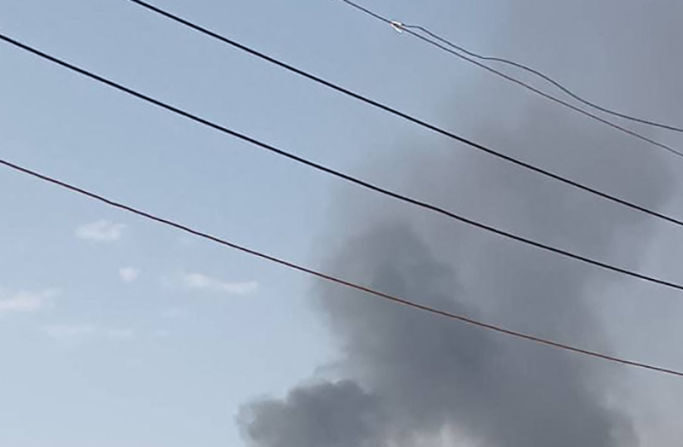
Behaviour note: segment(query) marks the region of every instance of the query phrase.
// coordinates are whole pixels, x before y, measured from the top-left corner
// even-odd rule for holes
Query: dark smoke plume
[[[608,404],[610,384],[620,379],[620,367],[506,337],[383,302],[337,286],[316,283],[311,298],[340,345],[338,373],[344,380],[317,381],[299,386],[282,399],[262,400],[245,405],[238,418],[247,440],[256,447],[330,447],[475,445],[486,447],[626,447],[639,445],[631,423],[623,411]],[[568,343],[610,352],[611,345],[601,330],[594,303],[604,289],[624,278],[501,239],[390,201],[350,189],[340,193],[338,215],[333,216],[329,234],[346,238],[343,248],[323,262],[322,269],[348,279],[433,306]],[[531,237],[591,256],[636,268],[653,226],[652,219],[460,148],[452,141],[431,141],[400,147],[386,160],[393,174],[374,166],[367,167],[367,177],[380,177],[421,198]],[[486,143],[653,208],[662,207],[674,184],[664,157],[642,144],[533,100],[534,106],[520,106],[519,92],[498,93],[494,101],[500,116],[483,117],[493,104],[483,103],[480,112],[461,116],[450,128],[471,129],[470,135]]]

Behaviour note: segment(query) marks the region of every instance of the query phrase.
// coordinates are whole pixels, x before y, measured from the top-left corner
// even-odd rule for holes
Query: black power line
[[[551,171],[510,156],[424,121],[336,84],[260,52],[256,50],[164,10],[140,0],[130,0],[130,1],[194,30],[234,47],[282,68],[365,103],[449,138],[465,144],[475,149],[557,181],[582,190],[619,204],[664,220],[683,227],[683,220],[670,216],[604,192],[576,181],[569,179]]]
[[[640,368],[659,373],[683,377],[683,371],[664,368],[640,362],[628,360],[618,357],[554,341],[540,337],[504,328],[500,326],[480,321],[466,316],[453,313],[418,303],[409,299],[393,295],[328,274],[227,240],[193,228],[183,224],[122,203],[81,188],[74,185],[29,169],[0,158],[0,164],[11,169],[102,203],[155,222],[239,251],[250,255],[333,283],[338,284],[393,303],[461,322],[495,332],[555,348],[628,366]]]
[[[655,146],[679,157],[683,157],[683,152],[663,143],[657,141],[632,130],[617,124],[568,102],[547,93],[525,82],[520,80],[458,52],[436,41],[430,39],[416,32],[397,21],[393,21],[374,12],[349,0],[339,0],[393,27],[398,30],[403,31],[425,42],[479,67],[492,73],[495,75],[520,86],[550,101],[554,102],[626,134]],[[456,46],[450,42],[446,45]],[[137,0],[130,0],[137,3]],[[545,76],[537,72],[535,73]]]
[[[683,284],[668,281],[600,261],[527,238],[463,216],[424,201],[409,197],[318,163],[263,142],[250,136],[231,129],[144,94],[43,52],[4,35],[0,33],[0,39],[21,49],[118,90],[193,121],[237,138],[256,146],[314,169],[336,177],[348,182],[392,198],[423,208],[469,225],[524,244],[601,268],[677,290],[683,290]]]

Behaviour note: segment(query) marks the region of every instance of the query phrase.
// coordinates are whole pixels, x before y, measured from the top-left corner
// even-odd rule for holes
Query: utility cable
[[[210,30],[141,0],[128,0],[184,26],[287,70],[343,94],[439,134],[464,144],[470,147],[523,168],[573,187],[598,196],[602,198],[650,215],[683,227],[683,220],[659,212],[599,190],[551,171],[513,157],[444,129],[355,92],[291,65]]]
[[[388,19],[372,11],[349,0],[339,0],[389,25],[393,28],[399,31],[403,31],[425,42],[479,67],[490,72],[495,75],[520,86],[542,97],[572,110],[633,137],[679,157],[683,157],[683,152],[677,149],[615,123],[561,99],[547,93],[527,83],[458,52],[441,43],[430,39],[406,27],[400,22]],[[137,3],[139,0],[130,0]]]
[[[406,196],[310,160],[279,148],[201,117],[117,83],[111,80],[81,68],[22,43],[0,33],[0,39],[17,47],[103,84],[195,122],[229,135],[276,154],[361,187],[412,205],[437,213],[479,229],[546,251],[621,274],[677,290],[683,291],[683,284],[661,279],[591,258],[518,235],[455,213],[427,202]]]
[[[424,305],[409,299],[387,293],[334,276],[252,248],[247,247],[199,230],[179,222],[159,216],[147,211],[127,205],[55,178],[29,169],[6,160],[0,159],[0,164],[8,168],[30,176],[88,198],[146,219],[184,232],[212,242],[296,271],[304,273],[329,282],[362,292],[367,295],[382,299],[396,304],[461,322],[501,334],[590,357],[624,365],[648,370],[654,372],[683,378],[683,371],[674,370],[636,361],[627,360],[622,358],[558,342],[484,322],[462,315]]]

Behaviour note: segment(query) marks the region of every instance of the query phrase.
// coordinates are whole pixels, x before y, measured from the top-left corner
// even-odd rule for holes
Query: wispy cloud
[[[75,232],[76,236],[81,239],[98,242],[112,242],[120,239],[125,228],[125,224],[116,223],[106,220],[99,220],[78,227]]]
[[[161,316],[166,319],[177,319],[182,317],[185,315],[185,311],[183,309],[176,307],[172,307],[166,309],[161,312]]]
[[[125,341],[134,339],[136,334],[135,331],[129,328],[111,328],[99,327],[89,324],[68,324],[64,325],[56,325],[46,326],[42,329],[49,337],[58,341],[81,341],[85,339],[100,338],[115,341]]]
[[[207,290],[234,295],[245,295],[253,293],[258,289],[259,285],[257,281],[236,282],[226,281],[215,278],[199,273],[184,273],[181,278],[184,285],[189,288]]]
[[[0,291],[0,315],[7,313],[29,313],[39,311],[49,306],[51,299],[57,295],[58,291],[54,289],[48,289],[37,292],[21,291],[15,293],[7,294]]]
[[[54,325],[50,326],[47,326],[43,328],[46,334],[50,337],[57,340],[63,340],[77,338],[89,335],[95,333],[95,327],[90,325]]]
[[[140,270],[132,267],[123,267],[119,269],[119,275],[122,281],[126,283],[130,283],[135,281],[140,275]]]
[[[171,332],[167,330],[163,329],[160,329],[156,330],[152,333],[153,337],[158,338],[167,338],[171,336]]]
[[[121,341],[131,340],[131,339],[135,338],[135,331],[129,328],[109,328],[111,329],[106,329],[101,332],[103,336],[110,340]]]

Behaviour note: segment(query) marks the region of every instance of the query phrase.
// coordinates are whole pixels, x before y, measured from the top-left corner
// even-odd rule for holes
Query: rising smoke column
[[[606,402],[611,382],[620,380],[621,368],[505,337],[380,301],[340,287],[315,283],[311,300],[339,344],[338,374],[346,379],[302,383],[281,399],[261,400],[244,405],[238,418],[247,440],[257,447],[333,447],[473,445],[500,447],[637,446],[631,424],[622,411]],[[338,197],[338,215],[331,217],[329,234],[345,238],[344,248],[327,256],[321,270],[445,310],[500,323],[508,327],[604,351],[613,349],[601,330],[595,303],[609,286],[628,279],[543,253],[383,199],[345,192]],[[652,219],[466,150],[454,150],[455,142],[431,141],[398,147],[382,166],[367,166],[367,177],[386,176],[385,165],[391,165],[410,194],[517,232],[597,258],[636,267],[655,224]],[[482,105],[480,111],[458,117],[450,128],[469,129],[475,139],[656,209],[664,205],[675,185],[667,166],[669,159],[649,147],[534,100],[534,106],[520,105],[519,95],[511,90]],[[495,106],[502,116],[480,119]],[[514,118],[514,123],[504,122],[506,113]]]

